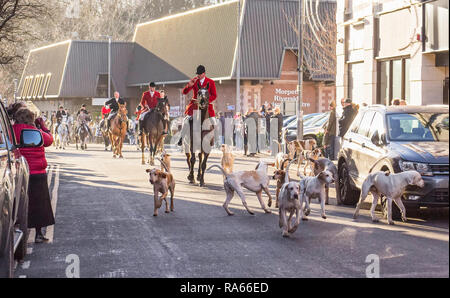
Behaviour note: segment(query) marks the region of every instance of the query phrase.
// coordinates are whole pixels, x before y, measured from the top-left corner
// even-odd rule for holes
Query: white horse
[[[58,127],[57,131],[56,132],[56,149],[61,149],[65,150],[65,148],[68,144],[69,132],[66,120],[64,119],[63,119]]]

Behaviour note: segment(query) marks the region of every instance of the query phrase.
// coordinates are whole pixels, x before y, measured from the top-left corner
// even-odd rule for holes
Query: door
[[[369,173],[371,168],[382,158],[386,155],[387,151],[384,145],[380,146],[373,143],[372,140],[372,136],[377,132],[380,138],[383,133],[384,135],[386,131],[384,118],[382,114],[378,112],[375,112],[368,134],[361,153],[362,159],[361,172],[361,176],[365,179]],[[373,171],[378,171],[380,168],[375,167]]]
[[[356,185],[359,187],[361,186],[368,172],[366,169],[367,165],[367,145],[370,141],[368,138],[368,134],[371,127],[372,122],[375,112],[373,111],[366,111],[362,118],[359,126],[352,141],[355,149],[354,160],[355,164],[354,167],[353,172],[350,173],[354,179]]]

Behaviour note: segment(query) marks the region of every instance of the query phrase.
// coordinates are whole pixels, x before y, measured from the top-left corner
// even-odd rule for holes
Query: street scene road
[[[51,241],[45,244],[33,244],[34,237],[30,235],[28,253],[23,263],[17,265],[15,277],[65,277],[68,266],[78,257],[81,277],[246,277],[250,278],[277,277],[366,277],[366,271],[374,256],[379,257],[380,277],[449,277],[449,236],[448,209],[426,210],[406,223],[396,221],[394,226],[387,225],[385,219],[376,224],[372,223],[368,210],[363,210],[357,222],[352,219],[353,207],[337,206],[332,188],[330,204],[326,208],[328,219],[321,219],[318,202],[314,199],[309,221],[302,222],[297,232],[289,238],[283,238],[278,223],[277,209],[271,208],[272,214],[264,214],[254,194],[246,191],[248,205],[256,213],[253,217],[246,212],[237,195],[229,206],[236,215],[228,216],[222,206],[225,199],[222,176],[216,169],[206,175],[206,188],[188,184],[185,155],[174,149],[167,149],[172,155],[172,170],[177,184],[175,192],[175,212],[166,215],[161,208],[158,218],[153,216],[153,191],[145,171],[149,166],[140,164],[140,154],[134,146],[124,145],[124,159],[112,159],[112,152],[105,152],[101,145],[90,145],[87,151],[77,151],[72,147],[64,151],[50,147],[47,151],[49,166],[49,186],[56,217],[56,225],[47,228],[46,235]],[[259,159],[245,157],[236,152],[235,170],[254,168]],[[221,154],[213,153],[208,164],[220,164]],[[275,181],[271,181],[271,194],[275,193]],[[261,154],[261,158],[272,158]],[[291,176],[296,179],[294,170]]]

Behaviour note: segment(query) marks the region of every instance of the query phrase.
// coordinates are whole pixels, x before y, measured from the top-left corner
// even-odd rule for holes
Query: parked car
[[[0,205],[1,209],[0,216],[0,277],[13,277],[13,272],[14,258],[21,260],[25,257],[27,248],[28,232],[28,192],[29,168],[25,158],[19,153],[19,148],[43,146],[43,139],[41,133],[37,130],[30,130],[24,129],[19,143],[16,142],[10,120],[2,103],[0,103],[0,183]]]
[[[361,110],[343,139],[342,147],[338,155],[339,182],[343,204],[356,204],[359,198],[359,191],[364,180],[370,172],[387,171],[394,173],[410,170],[416,170],[421,173],[425,184],[425,188],[408,187],[403,197],[404,205],[408,209],[407,214],[416,210],[422,206],[432,207],[449,206],[448,192],[449,172],[449,106],[392,106],[388,107],[376,105]],[[400,214],[399,209],[395,206],[393,213],[398,218]]]
[[[291,116],[284,116],[283,119],[283,127],[288,127],[286,126],[292,125],[297,122],[297,116],[295,115]],[[312,114],[307,114],[303,116],[303,118],[304,122],[312,118],[321,114],[322,113],[310,113]]]
[[[321,113],[317,114],[312,114],[312,116],[306,115],[304,119],[303,128],[303,139],[317,139],[318,133],[324,133],[327,123],[328,123],[329,113]],[[284,128],[282,133],[283,139],[287,142],[297,139],[297,122],[295,121]]]

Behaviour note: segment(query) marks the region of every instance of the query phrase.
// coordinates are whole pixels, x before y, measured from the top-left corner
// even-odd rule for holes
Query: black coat
[[[351,105],[347,105],[343,110],[343,114],[339,121],[339,136],[342,137],[346,134],[350,126],[357,114],[358,110]]]
[[[125,102],[123,98],[119,98],[117,101],[115,98],[111,98],[111,99],[106,102],[105,101],[105,106],[109,106],[111,110],[111,112],[116,113],[118,112],[119,108],[119,104],[123,105]]]

